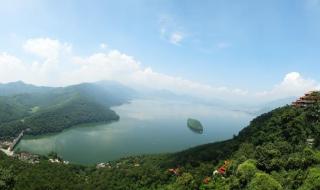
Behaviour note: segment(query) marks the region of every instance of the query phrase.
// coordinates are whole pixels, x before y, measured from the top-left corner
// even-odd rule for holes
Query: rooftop
[[[320,91],[310,91],[306,93],[305,94],[305,95],[301,97],[297,100],[292,103],[293,106],[298,107],[306,107],[315,103],[319,101],[320,103]]]

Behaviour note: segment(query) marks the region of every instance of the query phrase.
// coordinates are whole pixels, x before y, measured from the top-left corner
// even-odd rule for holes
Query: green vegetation
[[[30,111],[31,113],[35,113],[39,111],[40,107],[38,106],[36,106],[30,109],[32,110]]]
[[[0,96],[0,123],[8,122],[22,118],[28,115],[28,109],[24,105],[20,104],[12,99],[13,98],[3,97]]]
[[[88,83],[61,88],[57,88],[37,87],[20,82],[4,85],[0,85],[0,90],[4,95],[0,97],[0,139],[6,139],[15,137],[23,130],[28,129],[27,134],[37,135],[54,132],[58,132],[64,129],[75,125],[92,122],[107,122],[119,119],[119,116],[108,107],[123,103],[128,101],[130,90],[116,84],[103,82],[90,84]],[[122,95],[116,96],[117,92]]]
[[[285,189],[312,190],[320,189],[320,139],[320,103],[318,102],[306,108],[298,108],[287,106],[273,110],[256,118],[236,136],[230,140],[198,146],[184,151],[172,154],[130,157],[111,162],[111,167],[96,169],[96,167],[58,164],[49,163],[45,157],[39,164],[29,164],[0,154],[0,188],[5,189],[27,190],[32,189],[110,189],[115,190],[126,189],[130,190],[134,189],[145,190],[149,189],[174,190],[208,190],[212,189],[225,190],[229,189],[236,190],[244,189],[249,190],[280,190]],[[229,160],[225,174],[214,174],[212,173],[223,165],[225,160]],[[176,173],[170,171],[169,168],[175,168]],[[25,123],[29,122],[26,117]],[[79,103],[68,105],[79,105]],[[64,108],[65,104],[60,104]],[[71,106],[70,110],[75,109]],[[46,117],[50,118],[50,114]]]

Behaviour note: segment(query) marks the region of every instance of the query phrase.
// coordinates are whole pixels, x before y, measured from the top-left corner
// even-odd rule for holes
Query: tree
[[[3,190],[8,190],[13,189],[14,183],[14,179],[13,175],[11,171],[7,169],[2,169],[4,168],[0,167],[0,189]]]
[[[251,180],[254,176],[257,171],[254,161],[250,160],[248,160],[238,166],[236,175],[239,179],[240,185],[241,187],[245,187],[247,183],[251,181]]]
[[[191,190],[195,189],[195,181],[193,176],[191,175],[193,174],[187,173],[183,173],[182,175],[178,177],[174,185],[173,185],[176,190],[186,190],[190,189]]]
[[[316,190],[320,189],[320,169],[318,168],[311,168],[309,171],[308,175],[302,186],[298,189],[300,190]]]
[[[258,146],[256,150],[256,157],[258,161],[257,165],[259,169],[266,171],[278,170],[280,169],[282,164],[280,160],[281,156],[282,156],[281,153],[276,146],[272,143],[269,143],[263,146]]]
[[[254,177],[251,182],[250,182],[248,186],[248,190],[281,190],[283,189],[281,185],[273,178],[269,175],[265,173],[256,173]]]

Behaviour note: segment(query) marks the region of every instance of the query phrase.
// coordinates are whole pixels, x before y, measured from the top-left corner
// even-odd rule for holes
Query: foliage
[[[8,190],[13,188],[14,186],[14,178],[13,174],[10,170],[2,168],[1,166],[0,169],[0,189],[3,190]]]
[[[238,166],[237,170],[236,175],[239,181],[240,185],[240,187],[244,187],[248,184],[247,183],[251,181],[251,180],[254,176],[257,171],[257,169],[253,160],[248,160]]]
[[[28,108],[22,105],[10,98],[6,97],[1,97],[0,95],[0,123],[8,122],[22,118],[28,115]]]
[[[152,189],[171,190],[185,190],[192,189],[209,190],[216,189],[225,190],[229,189],[236,190],[244,189],[251,190],[278,190],[285,189],[292,190],[320,189],[320,152],[318,148],[320,144],[320,104],[317,103],[306,108],[298,108],[287,106],[273,110],[256,118],[234,138],[228,140],[199,146],[173,154],[140,156],[125,158],[110,163],[111,167],[97,169],[91,166],[66,165],[49,163],[44,157],[39,164],[29,164],[0,154],[0,188],[7,189],[105,189],[120,190],[124,189],[133,190],[137,189],[142,190]],[[24,118],[24,122],[12,121],[0,126],[0,132],[8,126],[15,126],[9,129],[19,131],[27,126],[37,133],[44,133],[62,129],[78,123],[114,118],[108,107],[79,94],[69,91],[70,94],[63,93],[63,100],[53,99],[55,106],[45,107],[41,106],[38,112]],[[225,160],[231,161],[225,174],[213,174],[215,170],[222,166]],[[178,168],[179,172],[175,174],[168,171],[169,168]],[[23,104],[35,107],[33,100]],[[315,139],[314,144],[307,143],[307,139]],[[21,99],[26,100],[20,97],[15,100]]]
[[[281,190],[283,189],[281,185],[273,178],[269,175],[265,173],[256,173],[254,177],[248,186],[248,190]]]
[[[320,168],[311,168],[308,173],[307,177],[303,184],[299,189],[300,190],[316,190],[320,189]]]
[[[106,122],[118,120],[119,116],[113,111],[109,109],[109,107],[126,102],[128,98],[123,95],[116,96],[117,92],[113,92],[101,83],[97,84],[91,84],[87,83],[63,88],[54,88],[26,87],[25,92],[35,92],[33,93],[11,94],[7,96],[0,97],[0,138],[6,139],[16,137],[22,130],[29,129],[28,134],[36,135],[61,131],[66,128],[80,124],[92,122]],[[114,85],[112,86],[119,91],[124,91],[126,90]],[[19,90],[11,90],[10,92],[24,92]]]

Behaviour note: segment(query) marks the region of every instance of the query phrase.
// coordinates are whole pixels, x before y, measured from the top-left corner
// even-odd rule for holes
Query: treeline
[[[32,135],[36,135],[61,131],[72,126],[85,123],[96,122],[105,122],[117,120],[119,119],[119,116],[113,111],[106,107],[97,104],[93,102],[88,101],[78,98],[64,104],[41,111],[30,116],[25,118],[1,124],[0,127],[0,133],[3,138],[13,137],[19,134],[23,130],[28,129],[26,133]]]
[[[119,119],[119,116],[113,111],[105,107],[92,102],[80,99],[76,99],[67,103],[67,104],[54,109],[47,110],[35,115],[25,119],[24,123],[26,127],[30,129],[29,134],[35,135],[49,133],[53,132],[57,132],[69,127],[80,124],[94,122],[105,122],[117,120]]]

